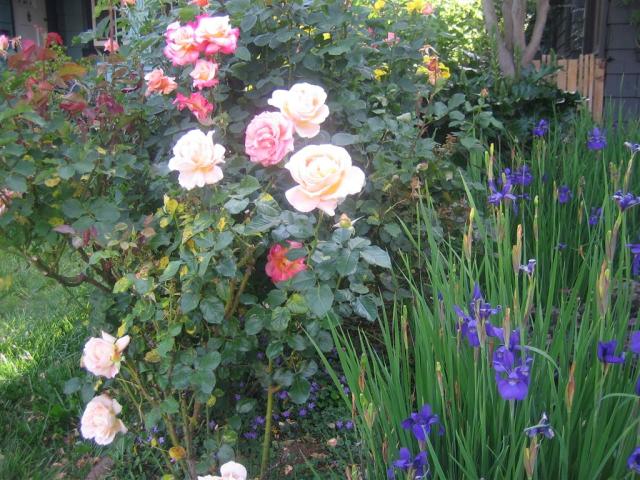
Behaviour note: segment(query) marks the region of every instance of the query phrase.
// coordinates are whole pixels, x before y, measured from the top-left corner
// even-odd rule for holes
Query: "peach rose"
[[[286,247],[280,244],[273,245],[269,251],[265,268],[266,274],[271,278],[273,282],[280,282],[288,280],[292,278],[300,272],[307,269],[305,262],[305,257],[300,258],[293,260],[289,260],[285,255],[292,249],[299,249],[304,246],[299,242],[293,241],[288,241],[289,247]]]
[[[210,125],[214,122],[211,118],[211,114],[215,107],[200,93],[192,93],[188,98],[182,94],[178,93],[173,103],[181,112],[184,108],[188,108],[202,125]]]
[[[285,165],[298,185],[286,191],[286,198],[295,209],[301,212],[309,212],[317,208],[332,216],[335,214],[335,208],[350,194],[355,194],[361,191],[365,183],[364,173],[360,168],[353,166],[350,156],[344,148],[328,144],[323,145],[309,145],[293,155]]]
[[[206,87],[211,87],[218,84],[218,80],[216,77],[218,70],[218,66],[216,63],[206,60],[199,59],[196,63],[190,75],[193,79],[193,87],[201,90]]]
[[[116,53],[119,49],[120,48],[118,43],[116,39],[112,38],[109,38],[105,43],[104,47],[104,51],[111,53]]]
[[[111,399],[108,395],[104,394],[93,398],[87,405],[81,419],[81,434],[86,439],[93,439],[98,445],[107,445],[111,443],[118,432],[126,433],[127,429],[121,420],[115,417],[121,412],[122,408],[120,404],[115,399]]]
[[[292,86],[290,90],[277,90],[273,92],[272,96],[268,101],[269,104],[279,109],[285,117],[291,120],[298,135],[305,138],[311,138],[317,135],[320,129],[320,124],[329,116],[329,109],[325,104],[327,96],[322,87],[305,83],[300,83]]]
[[[224,162],[225,149],[222,145],[214,144],[212,139],[213,131],[205,135],[202,131],[195,129],[182,136],[173,148],[173,155],[168,164],[170,170],[179,170],[179,182],[181,186],[189,190],[197,186],[202,187],[206,184],[215,184],[223,178],[223,174],[219,165]]]
[[[199,48],[196,41],[194,28],[190,25],[181,26],[179,22],[173,22],[167,28],[165,35],[166,41],[166,45],[163,52],[166,57],[176,66],[182,66],[194,63],[199,58]]]
[[[168,94],[175,90],[177,88],[177,84],[175,81],[175,77],[170,77],[165,75],[163,69],[157,68],[146,74],[144,78],[147,83],[147,89],[144,95],[148,96],[153,93]]]
[[[293,123],[285,117],[279,112],[265,112],[254,117],[247,127],[245,141],[245,150],[251,162],[259,163],[266,167],[272,165],[279,163],[288,153],[294,150],[293,129]]]
[[[207,55],[213,55],[217,53],[230,54],[234,53],[237,47],[237,42],[240,33],[238,28],[232,28],[229,22],[229,16],[218,16],[214,17],[203,15],[198,17],[195,32],[196,41],[201,50]]]
[[[81,361],[81,366],[96,376],[103,376],[107,378],[114,378],[119,372],[122,353],[128,345],[130,341],[129,335],[117,339],[103,331],[101,338],[93,337],[85,344]]]
[[[9,37],[5,35],[0,35],[0,55],[5,54],[9,47],[10,41]]]

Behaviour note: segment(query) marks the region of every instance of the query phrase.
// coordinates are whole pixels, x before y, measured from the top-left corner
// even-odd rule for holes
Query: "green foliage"
[[[484,200],[474,195],[469,202],[477,209],[466,239],[478,247],[474,250],[458,247],[454,238],[442,245],[433,231],[413,240],[421,252],[426,274],[411,281],[414,299],[404,305],[397,303],[389,320],[381,321],[382,344],[372,343],[363,335],[356,339],[337,329],[333,331],[345,376],[355,395],[345,401],[356,406],[354,417],[363,440],[361,463],[369,466],[368,476],[381,479],[401,447],[407,446],[416,454],[418,446],[410,431],[400,428],[401,422],[424,403],[429,403],[444,424],[444,436],[432,435],[427,446],[433,478],[457,478],[625,478],[630,474],[625,461],[638,443],[637,392],[638,364],[628,346],[630,330],[637,330],[637,283],[632,279],[631,258],[626,244],[637,240],[639,224],[635,207],[621,213],[611,196],[619,189],[629,191],[640,173],[637,163],[623,143],[636,128],[608,130],[608,148],[600,153],[587,150],[586,141],[592,122],[583,117],[572,132],[553,129],[549,136],[535,142],[531,157],[516,154],[512,168],[527,163],[533,171],[534,181],[525,191],[532,200],[520,200],[517,213],[508,205],[483,207]],[[475,281],[481,285],[486,301],[503,307],[490,321],[508,331],[520,328],[522,344],[532,358],[528,396],[522,401],[504,401],[498,393],[491,356],[501,342],[486,336],[474,350],[460,330],[454,304],[466,309]],[[598,341],[618,340],[617,354],[628,351],[625,364],[603,364],[597,357]],[[536,443],[522,432],[537,423],[545,411],[556,435],[551,439],[538,437]],[[557,187],[568,184],[574,196],[568,203],[558,203]],[[531,257],[538,262],[534,274],[526,275],[517,267]],[[417,210],[422,222],[429,226],[430,207],[421,204]],[[602,217],[591,225],[588,220],[593,208],[602,207]],[[416,273],[416,265],[407,261],[403,269],[409,279]],[[487,158],[487,169],[497,175],[491,159]]]

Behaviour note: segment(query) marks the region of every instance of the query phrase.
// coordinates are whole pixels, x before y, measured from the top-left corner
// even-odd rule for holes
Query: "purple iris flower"
[[[616,201],[621,211],[624,211],[636,205],[640,204],[640,197],[638,197],[629,192],[625,193],[621,191],[616,191],[612,198]]]
[[[499,393],[504,400],[524,400],[528,394],[529,382],[529,368],[526,366],[520,366],[511,370],[505,375],[501,372],[496,372],[496,380]]]
[[[640,446],[637,446],[630,456],[629,456],[627,461],[627,465],[629,469],[635,472],[640,473]]]
[[[588,221],[589,226],[594,226],[598,224],[602,216],[602,208],[591,208],[591,212]]]
[[[590,150],[595,151],[602,150],[607,146],[607,142],[603,132],[597,127],[594,127],[592,131],[589,134],[587,141],[587,146]]]
[[[617,340],[613,340],[609,341],[603,342],[598,342],[597,351],[597,356],[600,361],[606,364],[616,364],[623,363],[625,354],[623,353],[619,356],[615,355],[615,351],[617,347]]]
[[[466,337],[468,341],[470,346],[474,347],[478,347],[480,344],[479,338],[477,330],[477,324],[476,320],[472,317],[468,315],[461,309],[456,304],[453,307],[456,314],[461,321],[459,325],[461,330],[462,335]]]
[[[626,246],[630,249],[632,256],[633,254],[632,265],[632,275],[636,276],[640,274],[640,244],[627,244]]]
[[[533,175],[529,166],[527,165],[523,165],[512,172],[509,168],[506,168],[503,173],[506,178],[514,185],[520,185],[524,187],[528,186],[532,183],[533,179]]]
[[[437,414],[433,414],[431,406],[428,404],[424,404],[419,412],[412,412],[408,418],[402,421],[401,426],[406,430],[411,430],[416,439],[420,442],[425,442],[431,431],[432,426],[439,425],[439,434],[442,435],[444,431]]]
[[[488,198],[488,203],[497,206],[504,201],[511,200],[515,201],[518,198],[512,193],[512,184],[509,178],[507,178],[503,185],[501,190],[499,192],[496,188],[494,180],[489,181],[489,186],[491,193]]]
[[[634,154],[640,152],[640,143],[637,143],[625,142],[624,145],[625,146],[630,149],[631,153]]]
[[[337,430],[341,430],[343,428],[344,424],[345,423],[341,420],[337,420],[335,423],[335,426]]]
[[[630,351],[637,354],[640,354],[640,331],[635,331],[630,334],[629,349]]]
[[[478,324],[480,320],[486,320],[492,315],[496,315],[501,309],[500,305],[494,308],[488,303],[484,301],[484,298],[477,282],[474,286],[473,296],[469,304],[469,314],[456,305],[453,306],[455,313],[461,321],[459,325],[462,335],[466,337],[471,347],[478,347],[480,343],[478,332]],[[488,328],[495,328],[487,321]]]
[[[573,195],[569,187],[565,185],[563,185],[559,187],[557,191],[558,195],[558,201],[560,204],[564,204],[569,202],[572,199]]]
[[[398,469],[402,470],[406,472],[412,470],[415,475],[415,478],[422,478],[426,476],[428,472],[427,451],[422,451],[413,458],[409,449],[402,447],[399,452],[399,459],[393,462],[393,466]],[[395,478],[392,471],[390,478]]]
[[[639,375],[637,382],[636,381],[635,391],[636,395],[640,396],[640,377]]]
[[[478,283],[475,283],[471,301],[470,300],[469,307],[470,311],[475,314],[476,310],[477,310],[480,319],[488,319],[491,315],[495,315],[501,311],[501,306],[493,307],[489,303],[485,302],[483,295]]]
[[[258,435],[257,432],[248,431],[250,432],[245,432],[243,435],[244,438],[252,440],[256,439]]]
[[[539,435],[543,435],[547,438],[552,439],[555,435],[555,433],[551,426],[548,418],[545,412],[543,412],[542,417],[538,424],[534,426],[526,428],[524,432],[527,436],[532,437]]]
[[[524,272],[531,277],[534,273],[536,265],[536,260],[534,259],[530,259],[526,265],[521,265],[519,266],[519,270]]]
[[[549,122],[545,119],[541,119],[535,127],[534,127],[532,132],[535,137],[542,137],[546,135],[546,134],[549,130]]]
[[[566,249],[568,245],[565,243],[559,242],[556,247],[557,250],[562,250]]]

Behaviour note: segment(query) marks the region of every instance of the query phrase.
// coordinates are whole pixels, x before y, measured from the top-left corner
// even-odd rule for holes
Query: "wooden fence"
[[[560,69],[552,76],[559,88],[566,91],[574,92],[578,92],[587,99],[587,105],[595,121],[600,121],[602,118],[604,103],[605,61],[595,56],[595,54],[589,54],[587,55],[581,55],[577,58],[573,59],[557,59],[557,64]],[[534,65],[539,68],[541,64],[548,64],[552,63],[552,58],[548,55],[543,55],[541,59],[534,61]]]

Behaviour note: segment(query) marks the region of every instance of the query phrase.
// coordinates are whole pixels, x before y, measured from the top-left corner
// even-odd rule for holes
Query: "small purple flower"
[[[602,150],[607,146],[607,142],[603,132],[597,127],[594,127],[592,131],[589,134],[587,141],[587,146],[590,150],[595,151]]]
[[[430,434],[432,426],[439,425],[439,434],[442,435],[444,431],[439,419],[438,415],[432,413],[432,407],[428,404],[424,404],[419,412],[412,412],[408,418],[402,421],[401,426],[406,430],[411,430],[415,437],[420,442],[425,442],[428,435]]]
[[[529,382],[529,369],[525,366],[520,366],[510,370],[505,377],[502,372],[496,372],[496,379],[499,395],[505,400],[524,400],[528,394]]]
[[[632,263],[632,276],[636,276],[640,274],[640,244],[627,244],[626,246],[630,249],[632,256],[633,254]]]
[[[546,135],[548,133],[549,129],[549,122],[545,119],[541,119],[535,127],[534,127],[532,132],[535,137],[542,137]]]
[[[243,435],[244,438],[252,440],[256,439],[258,435],[257,432],[251,431],[247,432],[246,431]]]
[[[626,142],[624,144],[625,147],[629,148],[632,154],[634,154],[640,152],[640,143],[636,143]]]
[[[335,426],[337,430],[341,430],[343,428],[344,424],[345,423],[341,420],[337,420],[335,423]]]
[[[640,331],[635,331],[630,334],[629,349],[630,351],[637,354],[640,354]]]
[[[353,422],[350,420],[348,420],[345,424],[344,426],[346,430],[352,430],[354,426]]]
[[[234,394],[234,398],[237,402],[238,401],[242,398],[242,396],[238,394]]]
[[[255,425],[264,425],[265,423],[265,417],[263,416],[256,416],[254,420]]]
[[[281,414],[284,419],[288,419],[291,415],[291,412],[288,410],[286,410]]]
[[[536,260],[534,259],[530,259],[526,265],[520,265],[519,270],[524,272],[531,277],[534,273],[536,265]]]
[[[314,410],[316,406],[315,402],[309,402],[307,406],[308,410],[312,411],[313,410]]]
[[[513,171],[507,167],[503,173],[505,178],[506,178],[510,181],[512,185],[519,185],[525,187],[529,186],[533,180],[533,175],[529,166],[525,164]]]
[[[599,222],[602,216],[602,208],[591,208],[591,212],[588,220],[588,224],[591,226],[596,226]]]
[[[409,449],[402,447],[399,452],[399,459],[393,462],[393,466],[398,469],[402,470],[406,472],[411,470],[415,476],[415,478],[424,478],[428,473],[427,451],[422,451],[413,458]],[[386,473],[389,475],[389,471]],[[392,476],[388,478],[394,478]]]
[[[543,435],[547,438],[550,439],[554,437],[555,433],[551,426],[548,418],[545,412],[543,412],[542,417],[538,424],[534,426],[526,428],[524,432],[527,436],[532,437],[539,435]]]
[[[556,247],[557,250],[562,250],[566,249],[568,245],[565,243],[559,242]]]
[[[492,205],[497,206],[504,201],[511,200],[515,201],[518,198],[513,194],[511,193],[512,189],[512,184],[509,178],[507,178],[502,187],[500,191],[497,190],[495,184],[493,180],[489,181],[489,186],[491,193],[488,198],[488,203]]]
[[[158,438],[158,442],[161,446],[162,445],[165,443],[165,437],[162,436]]]
[[[627,461],[627,465],[629,469],[635,472],[640,473],[640,446],[637,446],[630,456],[629,456]]]
[[[217,426],[217,424],[214,420],[210,420],[207,425],[210,430],[214,430]]]
[[[277,397],[281,400],[284,400],[288,398],[288,392],[285,390],[283,390],[277,393]]]
[[[349,395],[351,392],[348,386],[343,386],[343,391],[345,395]]]
[[[559,187],[557,191],[558,195],[558,202],[561,204],[566,204],[572,199],[573,195],[569,187],[565,185],[563,185]]]
[[[623,363],[625,355],[623,352],[620,356],[615,355],[615,351],[617,347],[617,340],[612,340],[610,341],[602,342],[598,342],[597,351],[597,356],[600,361],[606,364],[616,364]]]
[[[299,409],[298,414],[299,417],[305,417],[307,415],[308,411],[305,407]]]
[[[621,211],[624,211],[636,205],[640,204],[640,197],[638,197],[629,192],[625,193],[621,191],[616,191],[612,198],[616,201]]]

